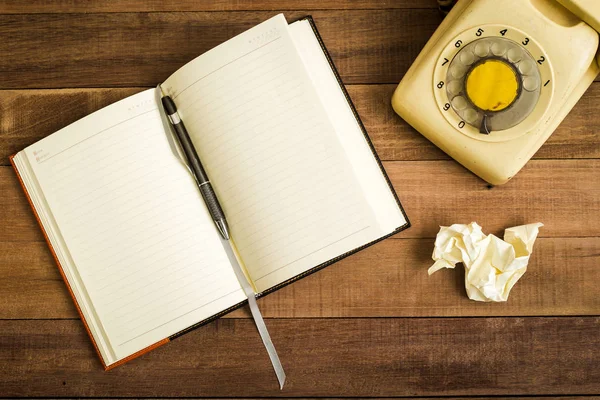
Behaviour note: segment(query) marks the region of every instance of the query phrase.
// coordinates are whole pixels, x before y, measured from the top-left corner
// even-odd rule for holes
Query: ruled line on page
[[[128,121],[142,116],[151,112],[155,111],[157,109],[152,109],[154,110],[149,110],[141,114],[132,117],[127,120],[122,121],[103,130],[95,133],[94,135],[90,136],[83,140],[68,147],[64,149],[58,153],[56,153],[38,162],[41,164],[51,159],[57,155],[70,149],[78,145],[91,138],[111,129]]]
[[[190,87],[207,77],[215,73],[233,63],[260,49],[261,48],[267,46],[281,38],[277,37],[277,38],[273,39],[254,49],[244,54],[239,56],[235,59],[221,66],[215,70],[197,79],[197,80],[185,87],[173,96],[174,100],[176,98],[184,92]]]
[[[366,226],[346,236],[324,246],[320,248],[315,250],[308,254],[306,254],[301,257],[289,262],[286,264],[256,279],[258,280],[262,279],[296,262],[301,260],[303,258],[309,257],[309,256],[336,244],[344,240],[365,230],[370,228],[370,226]]]

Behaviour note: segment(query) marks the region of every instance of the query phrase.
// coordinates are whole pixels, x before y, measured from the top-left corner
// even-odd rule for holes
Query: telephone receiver
[[[506,183],[522,168],[554,131],[581,97],[600,72],[599,34],[600,28],[600,0],[459,0],[442,22],[399,84],[392,97],[392,106],[401,117],[436,145],[468,169],[488,182],[495,185]]]

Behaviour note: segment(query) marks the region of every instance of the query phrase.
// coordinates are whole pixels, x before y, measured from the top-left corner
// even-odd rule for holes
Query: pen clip
[[[173,154],[187,170],[196,182],[197,180],[190,167],[177,140],[175,138],[175,133],[171,124],[168,119],[167,115],[161,100],[163,96],[162,88],[161,88],[159,83],[156,88],[156,98],[158,105],[161,118],[165,134],[171,150]]]

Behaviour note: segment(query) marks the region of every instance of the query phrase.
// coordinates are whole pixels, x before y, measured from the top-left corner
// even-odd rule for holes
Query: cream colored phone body
[[[513,177],[548,138],[580,98],[600,71],[596,57],[599,41],[596,29],[600,29],[600,0],[460,0],[438,28],[398,86],[392,98],[392,106],[400,116],[445,152],[483,179],[493,184],[503,184]]]

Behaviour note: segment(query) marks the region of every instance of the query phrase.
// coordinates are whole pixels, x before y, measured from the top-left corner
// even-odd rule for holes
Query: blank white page
[[[157,106],[154,90],[147,90],[103,109],[38,142],[25,150],[54,219],[112,348],[116,361],[157,342],[244,300],[244,295],[230,265],[213,222],[206,209],[193,179],[187,170],[171,152]]]
[[[162,86],[174,99],[225,211],[241,256],[258,291],[263,291],[320,264],[377,238],[380,230],[373,213],[353,173],[353,169],[327,116],[288,31],[288,26],[283,16],[278,15],[197,58],[172,75]]]

